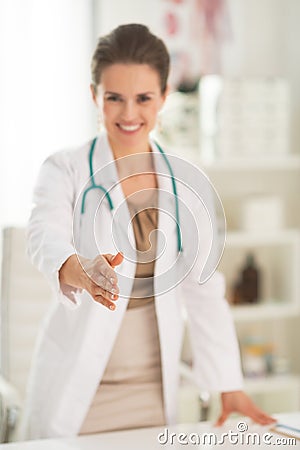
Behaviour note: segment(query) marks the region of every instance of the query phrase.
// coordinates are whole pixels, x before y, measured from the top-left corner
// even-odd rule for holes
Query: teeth
[[[118,126],[121,126],[119,127],[125,131],[135,131],[140,127],[139,123],[138,125],[132,125],[128,126],[122,125],[121,124]]]

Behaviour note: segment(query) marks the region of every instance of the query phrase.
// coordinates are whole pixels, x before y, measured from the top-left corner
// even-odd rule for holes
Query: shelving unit
[[[245,379],[245,387],[248,393],[261,394],[271,393],[275,391],[288,391],[292,390],[300,394],[300,380],[298,375],[288,374],[289,375],[268,376],[255,379]]]
[[[199,101],[199,123],[201,142],[197,148],[186,145],[176,149],[176,141],[180,141],[179,131],[174,125],[170,151],[191,161],[205,171],[214,185],[222,200],[226,215],[228,232],[225,251],[220,267],[225,273],[229,291],[247,251],[252,249],[260,267],[264,285],[262,296],[257,304],[234,306],[232,310],[239,339],[248,332],[263,334],[276,344],[278,354],[289,361],[290,369],[284,377],[276,375],[246,380],[246,390],[254,396],[260,406],[271,412],[300,409],[300,353],[299,349],[300,335],[299,248],[300,212],[299,204],[300,184],[299,85],[299,67],[297,53],[298,22],[296,18],[299,10],[299,2],[293,1],[286,8],[286,2],[240,2],[229,0],[234,38],[233,43],[224,46],[222,65],[222,81],[219,76],[212,79],[215,84],[203,85],[203,76],[200,82]],[[282,201],[284,222],[278,229],[256,232],[241,231],[240,213],[244,202],[250,195],[274,195]],[[232,81],[222,93],[223,86],[220,82]],[[265,139],[263,145],[259,145],[258,141],[263,134]],[[188,144],[188,133],[187,128],[183,137]],[[282,29],[282,33],[278,35],[278,23]],[[275,136],[280,140],[281,145],[277,146]],[[273,88],[277,77],[278,89]],[[268,20],[272,10],[272,21]],[[265,82],[272,77],[271,83]]]
[[[183,151],[182,147],[170,146],[170,152],[184,158],[189,160],[200,167],[205,171],[212,174],[218,172],[222,172],[226,171],[230,172],[255,170],[262,171],[300,171],[300,156],[296,154],[281,155],[273,156],[274,155],[266,156],[260,156],[255,158],[251,157],[235,158],[230,157],[224,158],[218,158],[207,155],[201,156],[201,149],[199,148],[189,146],[185,146]]]
[[[269,171],[276,170],[300,170],[300,156],[296,155],[290,155],[286,156],[268,158],[266,157],[252,158],[229,158],[217,160],[214,161],[209,159],[201,159],[199,158],[197,162],[202,165],[208,170],[219,171],[230,170],[228,171],[245,170],[265,170]]]
[[[299,307],[292,305],[273,304],[271,299],[269,304],[246,305],[238,306],[232,306],[232,312],[235,322],[243,322],[271,320],[281,319],[293,317],[297,314],[299,314]]]
[[[226,240],[225,250],[220,265],[220,270],[224,272],[227,284],[227,298],[229,298],[230,289],[247,253],[251,252],[255,255],[262,279],[262,296],[256,304],[236,305],[231,307],[241,347],[242,361],[244,354],[243,341],[248,335],[268,340],[273,344],[275,355],[286,360],[288,367],[287,373],[245,378],[245,389],[261,407],[270,412],[277,412],[300,409],[300,367],[297,344],[300,340],[299,328],[300,320],[300,241],[299,218],[293,209],[291,199],[297,204],[296,193],[300,178],[300,156],[289,154],[283,157],[231,159],[211,161],[197,159],[199,164],[209,176],[224,202],[225,212],[229,224]],[[255,187],[258,193],[281,196],[285,206],[285,227],[277,229],[265,229],[250,231],[239,229],[241,207],[248,194],[255,192]]]
[[[284,375],[270,376],[248,379],[244,379],[244,389],[251,397],[255,398],[256,402],[263,408],[275,412],[276,408],[280,412],[280,408],[276,407],[277,397],[283,395],[284,399],[282,405],[286,410],[297,411],[299,407],[300,385],[300,379],[298,375],[290,374]],[[193,374],[191,368],[185,363],[181,363],[181,374],[184,380],[180,394],[179,400],[180,404],[180,416],[187,418],[191,422],[197,422],[203,413],[203,406],[208,409],[207,413],[209,418],[214,419],[217,417],[220,407],[218,395],[214,394],[207,397],[207,402],[200,401],[198,390],[194,382]],[[272,405],[272,399],[276,401]],[[202,397],[205,399],[205,395]]]
[[[299,212],[292,206],[298,204],[297,195],[300,191],[300,155],[290,154],[280,157],[261,158],[209,159],[200,157],[201,150],[189,147],[183,150],[171,149],[178,155],[190,160],[205,172],[209,177],[223,201],[228,226],[224,253],[221,260],[219,268],[225,275],[227,287],[227,298],[230,297],[229,291],[247,252],[252,251],[256,257],[263,281],[262,296],[257,304],[240,305],[231,307],[240,343],[249,332],[261,334],[272,342],[279,356],[286,359],[290,367],[286,374],[273,374],[251,378],[245,378],[245,389],[260,407],[270,412],[296,411],[300,409],[300,357],[298,346],[300,339],[300,221]],[[250,231],[239,229],[239,216],[244,198],[255,191],[255,187],[258,193],[281,195],[285,206],[286,226],[278,229]],[[216,413],[217,402],[213,402],[212,409]],[[253,189],[253,179],[256,183]]]

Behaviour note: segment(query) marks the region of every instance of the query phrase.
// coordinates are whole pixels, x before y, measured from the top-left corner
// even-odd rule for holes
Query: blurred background
[[[300,4],[298,0],[66,0],[0,0],[0,224],[3,236],[1,243],[2,265],[1,310],[1,373],[15,386],[22,397],[35,332],[27,329],[20,335],[24,320],[24,299],[28,297],[31,306],[30,321],[36,308],[31,301],[39,288],[46,293],[43,282],[28,264],[24,256],[24,229],[30,213],[32,191],[40,164],[51,152],[82,143],[97,134],[96,112],[90,97],[90,60],[98,37],[122,23],[137,22],[144,23],[165,40],[171,54],[172,68],[170,79],[172,91],[162,112],[156,134],[166,149],[185,157],[205,170],[218,190],[223,203],[227,220],[227,245],[220,266],[227,279],[227,299],[231,303],[238,333],[247,390],[269,413],[300,410],[300,286],[300,212],[299,205],[300,183],[300,59],[299,32]],[[183,421],[196,420],[214,412],[213,403],[205,403],[208,397],[204,395],[201,403],[194,387],[187,383],[191,359],[187,340],[183,352],[183,368],[187,376],[183,379],[181,394],[181,417]],[[23,343],[27,342],[28,350],[24,352]],[[42,314],[42,306],[35,317]]]

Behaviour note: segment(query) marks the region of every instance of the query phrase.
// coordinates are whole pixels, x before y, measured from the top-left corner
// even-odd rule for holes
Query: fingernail
[[[110,283],[113,284],[115,284],[115,279],[111,277],[110,279]]]
[[[117,295],[113,294],[111,296],[112,301],[113,300],[117,299]]]
[[[115,306],[114,305],[110,305],[109,308],[109,309],[114,310],[115,308]]]

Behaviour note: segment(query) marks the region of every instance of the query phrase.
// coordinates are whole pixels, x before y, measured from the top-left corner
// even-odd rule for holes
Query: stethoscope
[[[85,210],[85,206],[86,198],[88,192],[94,189],[100,189],[104,193],[106,198],[111,212],[114,208],[114,206],[110,195],[108,191],[102,186],[96,184],[94,179],[93,162],[93,156],[97,139],[97,137],[95,137],[92,142],[89,153],[89,165],[91,185],[84,190],[82,198],[81,210],[81,214],[84,214]],[[173,171],[169,161],[166,155],[160,146],[156,141],[155,143],[162,156],[168,168],[171,177],[173,194],[174,194],[175,204],[176,229],[177,231],[177,244],[178,252],[182,252],[182,242],[180,229],[179,218],[179,206],[178,197],[175,179]]]

